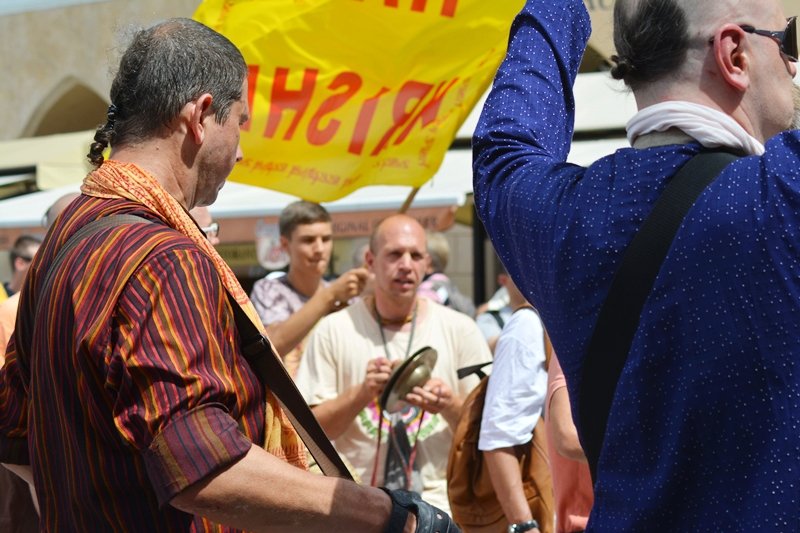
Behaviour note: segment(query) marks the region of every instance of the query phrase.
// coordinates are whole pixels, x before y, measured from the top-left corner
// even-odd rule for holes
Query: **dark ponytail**
[[[617,54],[610,58],[614,64],[610,73],[615,79],[622,80],[631,88],[655,81],[676,72],[685,61],[689,46],[688,23],[684,11],[675,0],[617,0],[614,7],[614,41]]]
[[[104,159],[103,153],[107,147],[111,144],[117,113],[117,108],[113,103],[108,107],[107,118],[107,122],[103,125],[99,126],[95,132],[94,141],[90,146],[90,150],[87,156],[90,162],[93,166],[98,167],[103,163]]]

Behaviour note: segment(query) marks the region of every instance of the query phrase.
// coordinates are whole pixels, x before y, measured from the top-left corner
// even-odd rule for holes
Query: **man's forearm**
[[[379,489],[362,486],[341,479],[316,475],[294,467],[256,446],[252,446],[243,458],[212,476],[187,488],[171,501],[173,506],[186,512],[205,517],[217,523],[254,532],[280,532],[313,531],[348,532],[353,531],[382,532],[388,522],[392,506],[389,497]],[[413,518],[409,518],[406,530],[413,531]]]
[[[556,390],[552,395],[549,406],[550,410],[548,417],[546,426],[552,437],[557,453],[569,459],[577,461],[586,462],[586,459],[578,437],[577,431],[573,422],[571,410],[567,390],[565,386]]]
[[[523,489],[519,462],[512,448],[499,448],[499,449],[483,452],[484,457],[497,498],[509,523],[517,523],[531,520],[532,516]]]
[[[296,312],[290,316],[284,321],[268,325],[266,329],[267,334],[279,354],[285,355],[301,343],[318,321],[332,310],[328,291],[318,290],[316,294]]]
[[[448,424],[454,429],[457,427],[461,414],[464,402],[464,400],[461,396],[454,395],[451,404],[445,409],[441,413]]]
[[[363,386],[358,385],[346,390],[337,397],[319,404],[313,407],[312,411],[327,435],[331,439],[335,439],[342,435],[352,423],[358,414],[369,402],[373,398],[366,398]]]

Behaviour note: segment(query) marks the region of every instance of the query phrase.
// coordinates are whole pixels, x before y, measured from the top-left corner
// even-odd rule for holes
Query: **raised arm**
[[[499,69],[473,138],[473,160],[475,205],[499,254],[515,279],[525,279],[522,267],[542,251],[534,252],[539,235],[532,233],[530,226],[538,223],[542,213],[557,206],[562,190],[576,178],[580,170],[565,165],[574,127],[574,99],[572,88],[590,32],[589,16],[582,0],[529,0],[513,23],[507,56]]]
[[[321,288],[296,312],[291,314],[283,321],[266,324],[266,332],[279,354],[285,355],[301,343],[320,319],[330,313],[341,309],[347,305],[348,301],[362,292],[368,277],[368,271],[363,268],[355,268],[346,272],[327,286]]]

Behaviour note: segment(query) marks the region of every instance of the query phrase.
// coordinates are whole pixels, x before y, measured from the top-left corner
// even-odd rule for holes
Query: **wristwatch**
[[[539,523],[534,519],[524,522],[510,524],[507,529],[507,533],[519,533],[539,528]]]

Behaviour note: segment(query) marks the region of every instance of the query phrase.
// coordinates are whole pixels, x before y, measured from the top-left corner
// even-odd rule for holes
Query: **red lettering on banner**
[[[314,92],[318,70],[314,69],[305,69],[302,85],[299,90],[291,90],[286,87],[289,69],[278,67],[275,73],[270,101],[271,105],[267,124],[264,134],[266,138],[271,138],[275,135],[285,109],[295,109],[295,115],[292,122],[284,135],[284,140],[290,140],[309,106]]]
[[[372,120],[374,116],[381,96],[389,92],[389,88],[382,87],[375,95],[365,100],[360,111],[348,149],[348,152],[358,155],[362,153],[364,144],[366,140]]]
[[[442,7],[440,14],[447,17],[454,17],[458,2],[458,0],[442,0]],[[424,13],[426,11],[428,0],[412,0],[411,7],[411,11]],[[399,8],[399,0],[384,0],[384,6],[394,8]],[[360,2],[364,0],[356,0]]]
[[[247,92],[247,96],[248,108],[250,113],[248,121],[242,125],[241,129],[244,131],[249,131],[251,125],[253,113],[254,99],[256,88],[259,69],[259,65],[248,65],[248,70],[247,83],[248,87]]]
[[[415,126],[424,128],[435,122],[443,100],[458,82],[459,77],[435,85],[413,80],[406,81],[399,90],[392,103],[392,123],[369,154],[376,157],[391,144],[398,145],[405,141]],[[286,86],[291,69],[279,66],[275,71],[271,94],[271,101],[264,134],[264,138],[276,138],[286,111],[294,111],[294,115],[282,139],[288,141],[292,140],[314,100],[318,69],[304,69],[302,83],[300,89],[290,89]],[[308,121],[305,133],[306,139],[311,145],[320,146],[330,143],[341,130],[342,120],[335,117],[335,112],[354,100],[363,87],[363,80],[358,73],[346,71],[336,75],[326,89],[333,93],[322,101]],[[377,92],[362,101],[349,141],[347,151],[355,155],[362,155],[380,106],[392,89],[382,86]],[[248,81],[248,99],[250,103],[252,117],[258,70],[258,66],[251,66]],[[249,129],[249,121],[243,129]]]
[[[423,128],[435,121],[443,99],[449,91],[459,79],[455,78],[448,83],[443,82],[437,87],[431,100],[429,100],[415,117],[411,120],[403,131],[394,142],[395,145],[401,144],[406,138],[415,124],[420,121]]]
[[[307,133],[307,138],[310,144],[315,145],[320,145],[328,143],[338,131],[341,122],[336,119],[331,119],[327,126],[320,129],[320,123],[323,117],[342,107],[346,103],[358,92],[362,85],[362,81],[359,75],[352,72],[343,72],[336,76],[336,77],[327,88],[334,91],[342,87],[346,88],[344,92],[330,97],[323,102],[312,118],[308,126]]]
[[[376,156],[384,149],[395,132],[401,128],[414,114],[417,108],[433,87],[433,85],[419,82],[411,80],[406,82],[400,90],[393,106],[393,113],[394,123],[384,135],[371,153],[372,156]],[[418,100],[410,111],[406,110],[408,103],[414,99]]]

